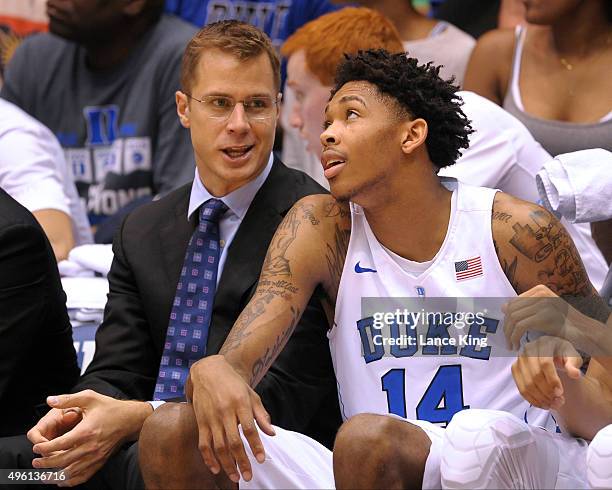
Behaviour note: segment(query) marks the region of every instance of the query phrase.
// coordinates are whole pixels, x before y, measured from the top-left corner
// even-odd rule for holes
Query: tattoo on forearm
[[[263,314],[266,306],[274,299],[275,295],[268,291],[266,294],[256,294],[239,316],[237,320],[225,341],[220,351],[220,354],[227,354],[239,347],[245,339],[249,337],[252,332],[249,328],[253,321]]]
[[[254,386],[261,376],[263,376],[284,346],[285,344],[292,334],[301,316],[301,310],[292,306],[291,311],[292,318],[288,328],[277,337],[273,345],[267,348],[264,354],[253,363],[250,385]]]

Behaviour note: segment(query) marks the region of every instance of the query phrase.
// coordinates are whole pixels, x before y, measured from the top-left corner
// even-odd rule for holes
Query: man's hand
[[[82,414],[79,408],[73,408],[63,409],[53,408],[42,417],[36,425],[27,433],[27,437],[32,444],[47,442],[60,436],[71,430],[74,426],[80,422],[82,418]]]
[[[574,308],[544,285],[537,285],[508,302],[502,309],[505,314],[504,333],[510,349],[518,350],[520,346],[520,340],[527,331],[537,331],[548,335],[562,338],[572,343],[576,341],[578,332],[575,323],[576,317],[580,315]]]
[[[193,405],[199,432],[199,448],[205,463],[214,475],[218,474],[222,468],[233,482],[238,482],[241,475],[247,482],[252,478],[251,466],[241,439],[238,428],[239,423],[256,460],[261,463],[265,461],[265,454],[255,421],[264,433],[273,436],[274,430],[270,422],[270,418],[259,397],[248,384],[220,354],[203,358],[191,367],[186,390],[187,396]]]
[[[512,373],[519,392],[532,405],[545,409],[558,409],[565,403],[564,388],[558,371],[563,372],[572,379],[578,379],[581,375],[582,358],[568,341],[555,337],[544,336],[526,344],[518,358],[512,366]]]
[[[73,394],[48,397],[47,402],[52,408],[28,433],[28,439],[34,444],[33,451],[43,457],[34,459],[32,463],[34,468],[59,468],[65,470],[66,480],[61,482],[60,486],[72,486],[86,482],[102,467],[107,460],[123,443],[137,438],[145,419],[152,411],[152,407],[147,402],[122,401],[88,390]]]

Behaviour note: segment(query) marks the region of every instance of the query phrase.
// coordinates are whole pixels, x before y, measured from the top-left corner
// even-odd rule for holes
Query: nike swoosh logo
[[[377,271],[373,269],[369,268],[363,268],[360,266],[360,262],[359,260],[356,264],[354,269],[356,273],[363,273],[368,272],[377,273]]]

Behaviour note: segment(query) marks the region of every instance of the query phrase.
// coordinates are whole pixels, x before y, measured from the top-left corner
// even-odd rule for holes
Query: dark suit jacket
[[[35,410],[36,405],[45,403],[46,395],[65,393],[76,383],[79,373],[72,337],[72,331],[65,305],[66,298],[62,289],[54,254],[43,230],[30,212],[19,204],[0,188],[0,414],[0,436],[23,434],[37,422],[40,414]]]
[[[191,187],[189,183],[160,200],[143,206],[128,215],[115,238],[113,248],[115,256],[109,275],[110,287],[104,322],[97,331],[95,355],[85,374],[73,391],[89,388],[116,398],[152,400],[172,305],[189,238],[195,228],[195,219],[187,221],[187,211]],[[329,445],[340,420],[337,400],[336,387],[326,334],[327,322],[316,292],[286,347],[257,389],[275,424],[308,434]],[[296,201],[309,194],[324,193],[324,189],[303,173],[286,167],[280,161],[275,161],[270,174],[255,197],[230,247],[216,294],[207,344],[207,355],[218,353],[234,322],[253,294],[268,246],[277,227],[287,212]]]

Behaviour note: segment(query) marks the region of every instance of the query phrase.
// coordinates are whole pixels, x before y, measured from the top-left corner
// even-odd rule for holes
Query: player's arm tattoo
[[[569,235],[562,225],[548,211],[538,208],[529,212],[529,221],[522,223],[515,221],[512,225],[513,235],[509,242],[522,258],[528,260],[529,266],[535,268],[539,282],[547,286],[558,295],[579,295],[586,296],[590,295],[590,284],[579,255]]]
[[[344,228],[336,223],[334,227],[334,232],[333,241],[326,243],[326,258],[329,277],[329,285],[328,300],[334,305],[338,290],[350,238],[350,229]]]
[[[300,222],[299,211],[297,207],[293,207],[286,216],[279,226],[269,248],[263,264],[261,275],[263,277],[278,275],[284,275],[291,276],[291,270],[289,262],[286,256],[287,250],[296,238]]]
[[[347,205],[339,204],[336,200],[332,200],[325,204],[324,211],[325,218],[334,218],[338,217],[343,218],[350,218],[350,210]]]
[[[500,254],[499,249],[497,242],[493,240],[494,247],[497,255],[500,261],[501,266],[503,271],[512,287],[516,292],[518,289],[518,284],[516,278],[516,273],[518,261],[517,255],[511,259],[511,262]]]
[[[519,294],[538,284],[543,284],[585,314],[598,319],[606,319],[609,311],[590,283],[580,256],[570,236],[563,226],[552,214],[536,205],[530,204],[528,210],[510,214],[501,210],[497,215],[498,226],[504,227],[506,244],[494,242],[501,266],[510,283]],[[498,218],[503,215],[510,216],[508,220]],[[492,219],[496,221],[495,212]]]
[[[271,347],[267,347],[263,355],[254,362],[249,383],[252,387],[258,382],[261,376],[265,374],[292,334],[301,316],[301,311],[297,308],[291,307],[292,320],[286,329],[279,335],[277,337],[274,343]]]
[[[245,344],[256,360],[252,362],[244,359],[243,372],[251,374],[251,381],[258,380],[260,375],[263,375],[291,335],[301,315],[301,306],[296,298],[301,289],[292,277],[292,257],[287,253],[297,237],[300,227],[317,227],[320,223],[314,204],[298,202],[287,214],[278,228],[269,246],[255,293],[237,320],[229,334],[220,352],[221,354],[238,358],[245,353],[241,349]],[[263,341],[260,346],[248,344],[248,338],[261,331],[264,337],[260,337]],[[274,333],[264,334],[265,330],[281,332],[272,342]]]
[[[493,211],[492,214],[492,218],[493,220],[497,220],[507,224],[512,218],[512,214],[500,211]]]

